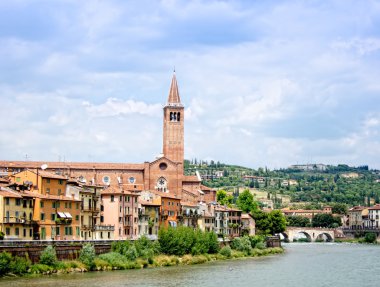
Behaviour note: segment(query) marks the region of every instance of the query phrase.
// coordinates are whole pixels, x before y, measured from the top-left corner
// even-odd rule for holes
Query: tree
[[[220,204],[230,206],[233,202],[234,199],[232,195],[228,194],[227,193],[225,190],[218,190],[217,193],[217,200]]]
[[[268,213],[266,213],[260,210],[258,210],[254,212],[253,211],[252,215],[256,222],[256,227],[258,230],[258,234],[269,235],[269,234],[274,235],[274,234],[283,232],[286,228],[286,221],[285,217],[280,210],[274,210]]]
[[[332,213],[336,214],[340,214],[343,215],[347,214],[347,205],[343,203],[335,203],[333,204],[332,205]]]
[[[279,210],[272,210],[269,214],[269,220],[271,223],[271,234],[273,235],[285,231],[286,227],[286,221],[285,217],[281,211]]]
[[[238,197],[236,204],[243,212],[248,212],[246,213],[252,212],[256,210],[258,210],[258,205],[250,191],[247,189],[245,189]]]
[[[334,217],[333,215],[329,214],[317,214],[313,217],[312,222],[312,226],[315,227],[323,227],[327,228],[336,227],[341,225],[341,219],[338,217]]]
[[[287,220],[287,225],[293,227],[305,227],[311,224],[308,218],[301,216],[289,216],[285,219]]]

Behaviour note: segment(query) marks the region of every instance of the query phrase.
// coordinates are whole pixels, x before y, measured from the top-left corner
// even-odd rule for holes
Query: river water
[[[349,244],[319,243],[293,243],[285,245],[286,253],[267,257],[220,261],[198,265],[156,268],[151,269],[102,272],[92,272],[81,274],[72,274],[5,279],[0,279],[0,286],[20,286],[43,287],[47,286],[64,287],[97,287],[132,286],[136,287],[155,286],[175,287],[186,286],[192,287],[203,286],[226,286],[230,287],[247,286],[279,286],[283,287],[294,286],[343,286],[380,287],[380,246]]]

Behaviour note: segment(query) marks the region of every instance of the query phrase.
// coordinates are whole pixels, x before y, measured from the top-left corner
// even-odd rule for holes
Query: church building
[[[201,184],[201,177],[184,175],[184,134],[185,112],[180,96],[176,76],[173,74],[167,101],[163,109],[163,147],[162,154],[154,160],[136,164],[126,163],[63,162],[23,161],[0,161],[0,171],[9,175],[18,173],[27,169],[38,171],[44,168],[44,172],[49,172],[66,178],[69,186],[72,181],[78,185],[102,187],[101,195],[102,201],[100,214],[94,217],[92,225],[115,226],[114,234],[116,239],[133,237],[139,233],[138,226],[141,204],[152,204],[159,199],[160,209],[160,224],[176,226],[180,214],[181,203],[191,204],[206,203],[216,201],[215,191]],[[67,188],[65,197],[75,196],[69,192],[71,188]]]

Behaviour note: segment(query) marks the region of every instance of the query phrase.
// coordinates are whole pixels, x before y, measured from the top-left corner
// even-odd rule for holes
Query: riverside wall
[[[16,241],[10,240],[8,241],[0,241],[0,253],[5,251],[9,253],[13,256],[25,257],[30,259],[34,263],[38,262],[41,253],[47,246],[51,245],[55,248],[58,260],[74,260],[78,258],[83,245],[87,243],[94,245],[95,251],[97,255],[107,253],[111,251],[111,244],[117,240],[109,240],[105,241],[101,240],[73,241],[44,241],[40,240],[26,241]]]

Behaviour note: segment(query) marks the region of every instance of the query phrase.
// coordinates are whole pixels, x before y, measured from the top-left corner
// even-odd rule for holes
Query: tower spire
[[[171,83],[171,85],[167,102],[167,105],[172,106],[181,106],[181,102],[178,89],[178,86],[175,73],[175,69],[174,67],[173,75]]]

